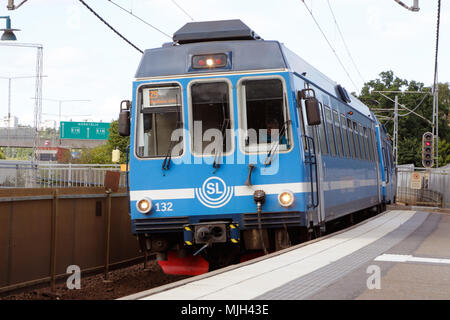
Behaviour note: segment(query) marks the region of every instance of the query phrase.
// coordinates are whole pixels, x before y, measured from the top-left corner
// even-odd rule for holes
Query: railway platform
[[[350,228],[331,235],[236,265],[122,298],[127,300],[292,300],[315,299],[450,299],[450,214],[413,210],[391,210],[363,222]]]

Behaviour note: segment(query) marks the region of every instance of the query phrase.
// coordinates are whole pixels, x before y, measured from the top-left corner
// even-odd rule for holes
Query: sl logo
[[[234,191],[234,187],[227,187],[226,183],[222,179],[218,177],[211,177],[205,180],[201,188],[196,188],[195,193],[197,198],[201,203],[207,207],[212,208],[218,208],[223,206],[228,203],[231,199],[233,195]]]

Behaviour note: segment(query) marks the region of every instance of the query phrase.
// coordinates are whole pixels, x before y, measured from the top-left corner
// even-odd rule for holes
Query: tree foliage
[[[81,158],[76,161],[77,163],[96,164],[112,164],[112,151],[117,148],[121,151],[120,163],[126,163],[126,157],[127,147],[130,141],[129,137],[123,137],[119,135],[118,130],[118,120],[111,122],[109,130],[109,136],[106,144],[90,149],[83,149],[82,152]]]
[[[422,135],[427,131],[432,132],[432,127],[428,122],[414,114],[400,107],[401,104],[427,119],[432,120],[433,106],[432,107],[433,98],[431,94],[424,95],[423,93],[431,93],[431,88],[418,81],[402,79],[394,75],[393,71],[384,71],[379,74],[379,78],[366,83],[362,89],[359,99],[371,108],[380,120],[386,127],[389,133],[393,136],[393,116],[394,102],[374,91],[415,91],[420,93],[404,94],[398,94],[399,112],[398,135],[398,149],[399,155],[398,160],[399,164],[414,163],[415,166],[421,167],[421,157]],[[450,129],[448,120],[450,100],[450,96],[449,83],[439,83],[438,87],[439,97],[438,101],[439,111],[439,167],[449,163],[449,157]],[[383,93],[394,101],[396,93]]]

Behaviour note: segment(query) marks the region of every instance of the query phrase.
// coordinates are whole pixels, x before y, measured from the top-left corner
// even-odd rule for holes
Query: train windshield
[[[193,153],[197,155],[214,155],[218,153],[226,153],[230,151],[232,146],[231,132],[229,90],[229,86],[227,82],[197,82],[192,84],[190,88],[191,96],[191,108],[193,123],[190,130],[193,141]]]
[[[181,100],[181,91],[179,85],[169,85],[165,84],[160,86],[144,87],[139,90],[139,100],[140,104],[137,117],[137,146],[136,151],[138,156],[143,157],[163,157],[172,152],[172,156],[180,156],[183,152],[182,143],[183,135],[182,131]],[[175,144],[179,148],[174,148]]]
[[[241,126],[245,133],[245,151],[250,152],[260,151],[264,152],[275,142],[279,143],[278,147],[280,151],[287,150],[290,148],[290,128],[286,101],[283,89],[283,85],[281,79],[262,79],[260,80],[247,80],[243,81],[240,88],[242,109],[241,110]]]

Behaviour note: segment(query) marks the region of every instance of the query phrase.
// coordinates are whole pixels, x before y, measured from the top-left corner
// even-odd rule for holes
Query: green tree
[[[431,121],[433,108],[432,106],[433,98],[431,94],[425,95],[422,93],[426,92],[431,93],[431,88],[418,81],[402,79],[394,75],[393,71],[384,71],[379,74],[379,78],[366,83],[362,89],[359,99],[372,109],[391,135],[393,135],[393,116],[394,102],[380,94],[373,91],[416,91],[420,93],[416,94],[398,94],[398,102],[403,105],[421,115],[425,118]],[[399,146],[399,164],[414,163],[415,166],[421,167],[421,153],[422,135],[428,131],[432,131],[431,125],[425,120],[399,107],[399,121],[398,126]],[[449,114],[450,94],[449,87],[449,83],[441,83],[438,85],[439,93],[439,98],[438,102],[439,110],[439,136],[441,141],[439,145],[439,166],[445,165],[448,154],[447,141],[450,141],[450,129],[447,118]],[[387,96],[394,100],[396,93],[383,93]]]
[[[450,142],[449,142],[445,140],[440,140],[439,143],[439,166],[444,166],[448,164],[450,164]]]
[[[0,148],[0,160],[5,159],[6,159],[6,157],[4,153],[3,152],[3,148]]]
[[[113,150],[117,148],[120,150],[121,154],[120,163],[125,163],[126,161],[127,146],[129,145],[130,141],[130,137],[123,137],[119,135],[118,126],[118,120],[116,120],[111,123],[111,125],[109,129],[109,134],[108,141],[107,143],[111,151],[110,156]]]
[[[81,158],[75,162],[77,163],[96,164],[112,164],[112,151],[117,148],[121,151],[120,163],[126,163],[126,157],[127,147],[130,141],[129,137],[123,137],[119,135],[118,128],[118,120],[111,122],[109,130],[109,136],[106,144],[90,149],[83,149]]]

